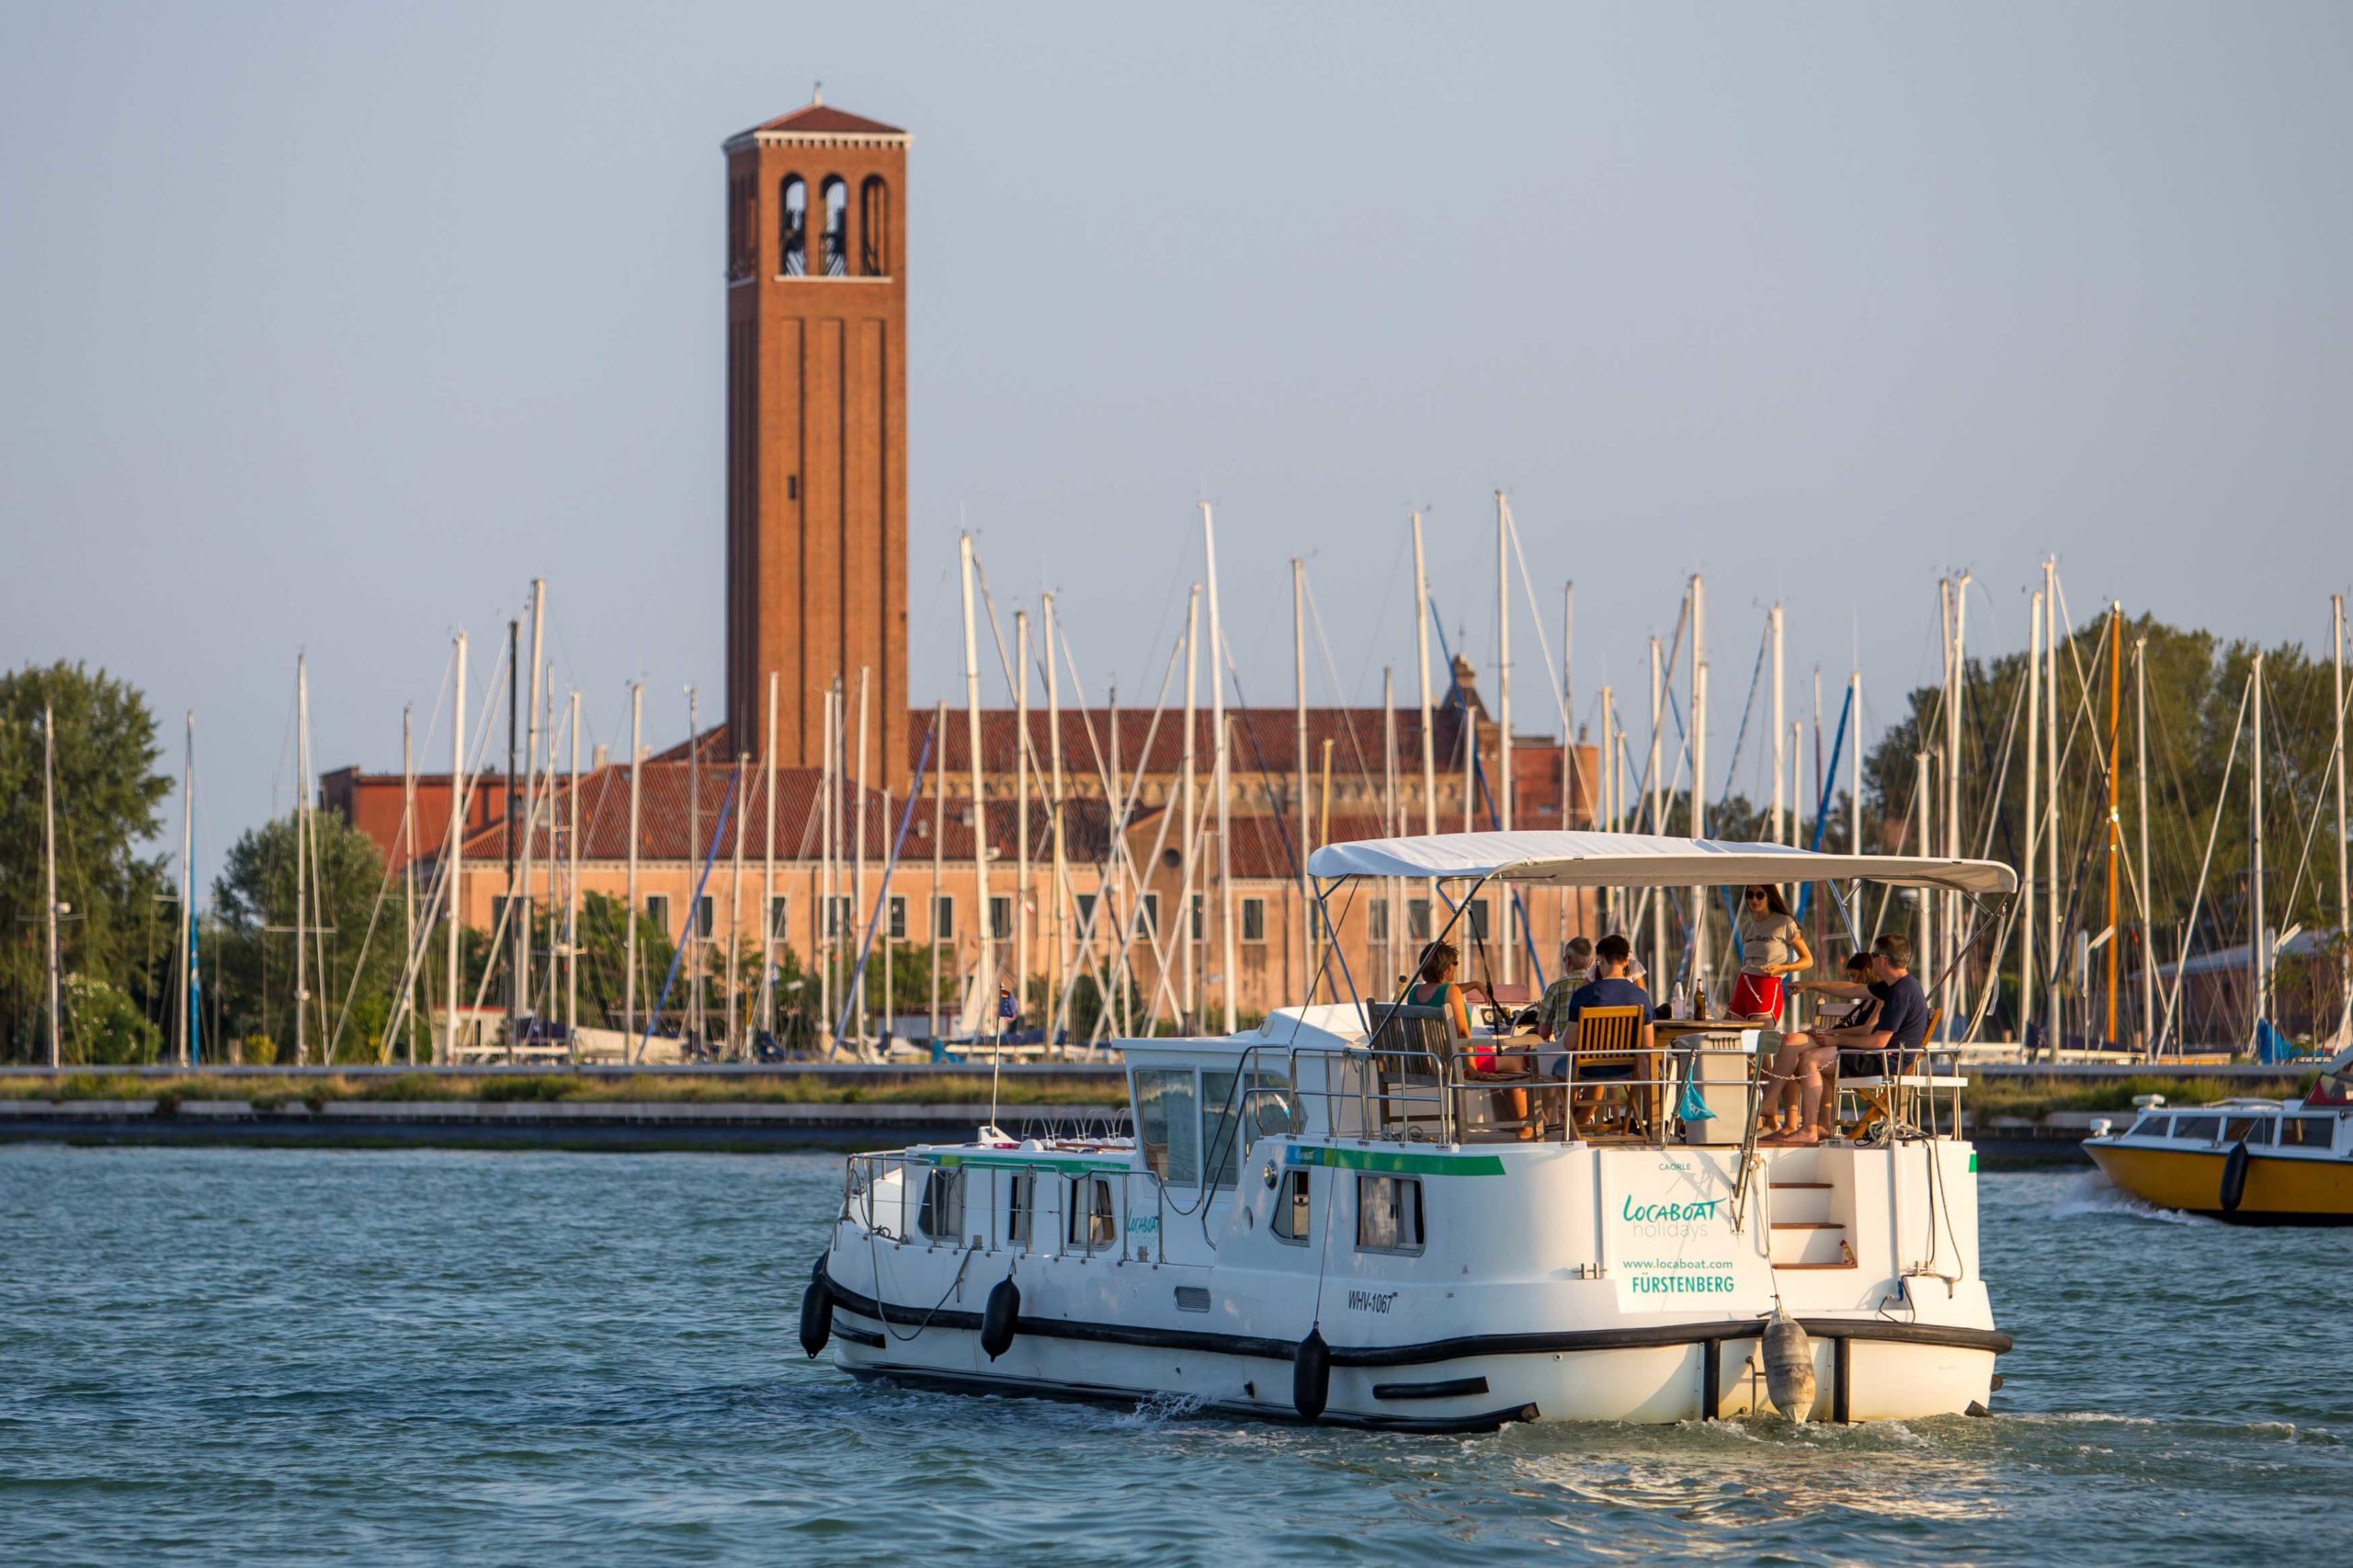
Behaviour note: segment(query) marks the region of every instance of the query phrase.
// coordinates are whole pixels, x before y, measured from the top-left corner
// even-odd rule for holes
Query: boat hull
[[[2249,1152],[2245,1186],[2237,1208],[2225,1210],[2222,1198],[2228,1147],[2208,1149],[2139,1145],[2120,1140],[2090,1140],[2083,1146],[2109,1180],[2124,1192],[2154,1207],[2188,1212],[2239,1224],[2323,1226],[2353,1224],[2353,1161],[2329,1157],[2292,1156]]]

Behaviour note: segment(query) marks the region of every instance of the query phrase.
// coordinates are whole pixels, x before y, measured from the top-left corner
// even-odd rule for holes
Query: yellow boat
[[[2326,1079],[2310,1100],[2232,1099],[2210,1106],[2172,1108],[2150,1104],[2122,1133],[2099,1130],[2082,1145],[2114,1186],[2148,1203],[2245,1224],[2319,1225],[2353,1224],[2353,1104],[2334,1095]]]

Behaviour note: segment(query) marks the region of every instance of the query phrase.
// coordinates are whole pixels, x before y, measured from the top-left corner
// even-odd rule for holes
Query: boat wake
[[[2124,1218],[2186,1226],[2220,1226],[2222,1221],[2208,1217],[2159,1208],[2136,1198],[2113,1185],[2103,1174],[2089,1171],[2079,1177],[2075,1186],[2057,1200],[2052,1211],[2053,1218]]]

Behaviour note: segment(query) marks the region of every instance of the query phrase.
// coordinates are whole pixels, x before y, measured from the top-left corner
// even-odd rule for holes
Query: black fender
[[[992,1361],[1002,1356],[1013,1343],[1020,1307],[1020,1291],[1009,1275],[993,1287],[986,1300],[981,1332],[981,1345]]]
[[[1327,1403],[1331,1364],[1330,1349],[1317,1327],[1312,1327],[1309,1335],[1300,1343],[1293,1356],[1293,1403],[1301,1418],[1313,1422],[1320,1417]]]
[[[2243,1200],[2251,1158],[2244,1141],[2234,1144],[2225,1157],[2221,1176],[2219,1197],[2221,1209],[2225,1213],[2236,1213]]]
[[[801,1303],[799,1339],[806,1355],[813,1359],[823,1351],[831,1337],[835,1301],[824,1256],[820,1255]]]

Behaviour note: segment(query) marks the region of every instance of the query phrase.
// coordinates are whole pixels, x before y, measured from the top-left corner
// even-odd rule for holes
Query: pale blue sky
[[[559,678],[583,687],[593,737],[621,734],[628,678],[646,679],[653,739],[682,734],[686,682],[722,708],[722,140],[809,95],[910,128],[912,681],[919,700],[958,692],[953,538],[968,517],[1004,597],[1059,587],[1085,675],[1148,704],[1197,558],[1196,494],[1219,505],[1230,637],[1256,699],[1288,700],[1288,556],[1306,554],[1349,699],[1377,700],[1382,660],[1411,678],[1404,513],[1428,506],[1437,596],[1484,670],[1495,641],[1491,490],[1511,489],[1547,612],[1579,580],[1578,685],[1640,685],[1644,633],[1668,630],[1685,573],[1710,574],[1718,780],[1768,601],[1788,599],[1792,679],[1860,657],[1881,702],[1933,672],[1936,574],[1973,569],[1978,647],[2017,645],[2036,561],[2057,551],[2079,619],[2111,596],[2174,620],[2317,644],[2347,570],[2353,423],[2353,13],[2343,6],[2130,5],[1537,7],[406,6],[16,5],[0,11],[0,514],[9,585],[0,660],[86,659],[138,682],[167,722],[199,710],[202,868],[288,793],[292,657],[311,650],[317,762],[395,767],[402,701],[430,710],[451,631],[494,643],[534,574],[551,579]],[[1522,624],[1520,716],[1536,729],[1533,641]]]

